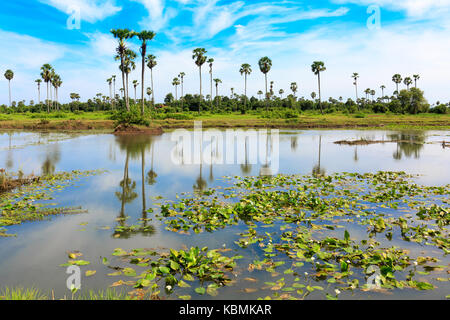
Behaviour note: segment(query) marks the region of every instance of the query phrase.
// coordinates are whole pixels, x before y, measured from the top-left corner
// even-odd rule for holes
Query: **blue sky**
[[[328,68],[322,77],[324,97],[354,97],[354,89],[350,76],[354,71],[360,74],[360,89],[371,88],[381,94],[380,85],[385,84],[389,93],[395,89],[390,77],[396,72],[409,77],[417,73],[421,75],[419,85],[430,102],[449,101],[450,41],[450,0],[334,0],[296,1],[176,0],[15,0],[3,2],[0,14],[0,66],[2,73],[8,68],[16,72],[12,82],[13,100],[37,100],[37,90],[33,80],[38,79],[40,66],[45,63],[51,63],[64,82],[60,90],[60,100],[69,101],[70,92],[78,92],[84,101],[98,93],[108,94],[107,78],[114,74],[119,75],[118,64],[114,60],[115,41],[109,32],[111,28],[149,29],[157,33],[148,50],[158,57],[158,65],[155,70],[155,93],[159,101],[169,92],[174,92],[170,82],[181,70],[187,74],[185,92],[198,93],[198,71],[191,58],[192,49],[203,46],[215,60],[214,76],[222,79],[221,94],[229,94],[232,86],[238,94],[243,92],[243,80],[238,71],[241,63],[251,63],[253,72],[249,79],[249,94],[255,95],[258,90],[263,89],[264,79],[257,66],[258,58],[268,55],[273,61],[273,68],[268,77],[274,81],[276,91],[282,87],[288,93],[290,82],[298,82],[300,96],[309,96],[312,91],[317,91],[316,79],[309,68],[314,60],[323,60]],[[79,10],[81,20],[79,29],[69,29],[66,24],[74,9]],[[0,104],[8,102],[7,80],[2,77],[0,84]],[[208,73],[204,67],[204,87],[208,89]],[[131,75],[131,80],[140,78],[139,67]],[[129,42],[131,48],[137,50],[138,41]],[[380,17],[375,20],[373,8],[380,11]],[[370,27],[372,21],[379,21],[379,28]]]

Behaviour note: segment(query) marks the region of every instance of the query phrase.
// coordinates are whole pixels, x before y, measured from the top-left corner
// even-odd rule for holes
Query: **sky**
[[[237,94],[244,94],[244,80],[238,71],[242,63],[250,63],[253,71],[248,80],[248,95],[256,96],[257,90],[264,90],[264,75],[259,71],[258,60],[267,55],[274,63],[268,77],[274,83],[275,93],[282,89],[288,94],[291,81],[298,84],[298,96],[310,97],[311,92],[317,92],[317,78],[311,71],[312,61],[324,61],[327,69],[321,76],[322,95],[324,99],[331,97],[355,98],[355,91],[351,75],[358,71],[360,95],[365,88],[375,89],[378,97],[381,93],[380,85],[385,85],[387,95],[396,90],[391,76],[398,72],[404,77],[419,74],[421,78],[418,83],[430,103],[450,101],[450,0],[311,0],[307,1],[193,0],[16,0],[3,2],[0,14],[0,70],[2,74],[8,69],[14,70],[14,78],[11,82],[12,101],[37,100],[37,86],[34,81],[40,77],[40,66],[49,62],[64,81],[59,92],[60,102],[69,102],[71,92],[79,93],[83,102],[99,93],[110,95],[106,79],[115,74],[120,79],[119,64],[114,59],[117,42],[109,31],[114,28],[128,28],[136,31],[151,30],[157,34],[149,44],[147,52],[156,55],[158,64],[154,71],[154,87],[157,102],[162,102],[166,94],[175,91],[171,81],[181,72],[186,72],[184,92],[194,94],[199,92],[199,72],[192,59],[192,50],[200,46],[207,50],[207,56],[214,58],[213,76],[223,81],[218,94],[230,95],[232,87]],[[8,81],[2,76],[0,82],[0,104],[8,104]],[[209,94],[209,74],[206,65],[203,69],[203,94]],[[135,79],[140,82],[140,58],[136,70],[130,74],[130,83]],[[138,52],[139,40],[133,39],[127,42],[129,47]],[[145,88],[151,85],[147,68]],[[41,91],[41,99],[45,99],[45,86]],[[117,94],[121,82],[116,81]],[[130,98],[135,96],[130,88]]]

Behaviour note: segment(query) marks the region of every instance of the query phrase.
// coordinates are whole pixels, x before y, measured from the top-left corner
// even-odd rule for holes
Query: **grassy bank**
[[[296,118],[286,119],[272,119],[253,114],[242,115],[237,113],[231,114],[201,114],[191,113],[188,120],[173,119],[169,118],[162,120],[154,120],[151,126],[159,126],[164,129],[179,128],[192,128],[195,121],[202,121],[203,127],[229,128],[238,127],[249,127],[294,128],[298,129],[321,128],[335,129],[344,128],[374,128],[397,129],[450,129],[450,115],[425,114],[413,115],[379,114],[334,114],[320,115],[312,113],[304,113]],[[0,115],[0,129],[33,130],[80,131],[87,130],[103,130],[110,131],[115,128],[115,122],[110,119],[110,113],[104,112],[92,112],[94,113],[24,114],[16,114]]]

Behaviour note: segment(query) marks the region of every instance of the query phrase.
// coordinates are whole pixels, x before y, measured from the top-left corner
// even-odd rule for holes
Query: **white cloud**
[[[172,8],[165,8],[165,0],[132,0],[140,3],[148,10],[149,16],[144,18],[140,23],[143,28],[151,29],[156,32],[160,30],[165,27],[172,18],[176,16],[176,11]]]
[[[93,23],[114,15],[118,12],[121,11],[121,7],[116,6],[114,0],[38,0],[41,2],[54,7],[59,10],[69,15],[72,14],[74,9],[80,9],[80,16],[81,20],[87,21]]]
[[[390,10],[394,10],[405,11],[408,16],[412,18],[433,18],[437,16],[445,16],[449,13],[450,5],[450,0],[333,0],[333,2],[342,4],[345,3],[351,3],[364,6],[377,5],[386,8]]]

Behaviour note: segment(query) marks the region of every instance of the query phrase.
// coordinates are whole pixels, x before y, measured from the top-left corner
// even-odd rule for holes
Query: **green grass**
[[[352,114],[336,113],[322,115],[317,111],[308,111],[300,113],[298,117],[287,119],[280,118],[276,115],[272,118],[263,118],[261,114],[251,111],[245,115],[238,112],[233,113],[213,114],[206,112],[200,114],[193,112],[173,114],[176,119],[170,118],[153,120],[153,124],[166,128],[193,127],[193,121],[203,121],[203,127],[263,127],[267,126],[283,128],[349,128],[353,127],[366,128],[376,128],[382,126],[387,129],[409,129],[413,128],[422,129],[450,129],[450,115],[430,114],[407,115],[363,113]],[[112,113],[105,111],[97,111],[99,112],[49,113],[0,114],[0,129],[32,129],[36,124],[41,127],[47,125],[47,129],[64,130],[68,120],[76,120],[88,125],[94,129],[114,129],[114,121],[110,119]],[[187,115],[187,119],[182,119],[183,115]],[[69,125],[68,130],[74,130]]]
[[[47,300],[48,296],[43,293],[38,289],[34,288],[28,288],[26,289],[21,287],[15,288],[11,288],[7,287],[0,291],[0,300]]]

